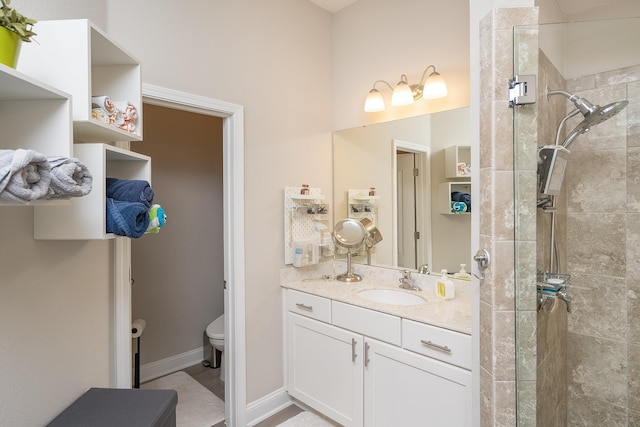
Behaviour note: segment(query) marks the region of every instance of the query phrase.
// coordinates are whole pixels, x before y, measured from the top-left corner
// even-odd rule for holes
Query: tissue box
[[[66,409],[50,423],[47,427],[114,427],[118,426],[139,427],[176,427],[176,417],[177,392],[173,390],[120,389],[91,388]]]

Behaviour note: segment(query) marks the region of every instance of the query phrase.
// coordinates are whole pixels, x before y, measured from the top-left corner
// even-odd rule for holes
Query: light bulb
[[[365,101],[364,110],[366,112],[376,112],[383,111],[385,108],[383,97],[377,89],[373,88],[369,93]]]
[[[414,101],[412,90],[406,80],[406,76],[404,74],[399,82],[393,91],[392,98],[392,105],[396,106],[411,105]]]
[[[448,95],[448,90],[446,84],[444,80],[440,74],[434,71],[427,79],[424,86],[423,93],[423,97],[427,99],[435,99],[444,97]]]

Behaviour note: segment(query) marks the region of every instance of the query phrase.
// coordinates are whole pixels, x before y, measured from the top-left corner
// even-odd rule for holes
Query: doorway
[[[238,105],[196,95],[155,86],[143,84],[143,102],[147,104],[223,118],[223,166],[224,280],[225,348],[226,379],[225,386],[225,412],[227,425],[246,425],[246,379],[244,290],[244,160],[243,107]],[[117,375],[117,387],[130,387],[123,372],[130,372],[131,362],[131,347],[130,330],[131,320],[129,303],[129,316],[125,316],[127,299],[131,289],[128,275],[121,272],[129,272],[131,260],[124,249],[120,255],[116,246],[116,266],[115,339],[115,371]]]
[[[430,187],[429,148],[423,145],[394,139],[393,143],[394,157],[394,175],[393,196],[394,204],[393,221],[397,226],[397,230],[394,230],[393,245],[394,265],[411,269],[418,269],[418,260],[425,260],[426,264],[431,265],[430,228],[430,197],[428,196]]]

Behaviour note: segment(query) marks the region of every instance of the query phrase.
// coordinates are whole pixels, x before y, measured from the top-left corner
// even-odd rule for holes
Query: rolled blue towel
[[[150,220],[149,216],[148,209],[142,202],[129,202],[116,200],[112,198],[106,198],[106,229],[107,233],[113,233],[117,235],[134,238],[138,238],[145,234],[148,228]]]
[[[460,213],[467,212],[468,207],[467,206],[464,202],[451,202],[451,211],[455,213]]]
[[[451,200],[455,202],[462,202],[466,204],[467,208],[466,212],[471,212],[471,196],[469,193],[461,192],[452,192],[451,195]]]
[[[124,180],[113,178],[106,178],[106,197],[120,201],[133,202],[139,202],[144,204],[149,209],[153,203],[154,193],[149,183],[144,180]]]

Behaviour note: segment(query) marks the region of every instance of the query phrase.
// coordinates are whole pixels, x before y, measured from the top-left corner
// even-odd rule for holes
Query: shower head
[[[583,120],[571,131],[569,135],[564,141],[562,145],[565,148],[569,146],[577,136],[586,132],[593,126],[607,120],[615,115],[625,108],[628,104],[627,100],[615,102],[608,104],[603,107],[593,104],[587,100],[562,90],[550,90],[546,89],[547,100],[552,95],[562,95],[568,98],[575,105],[576,109],[571,112],[565,117],[561,123],[562,126],[566,120],[579,112],[584,116]],[[561,131],[559,127],[558,134]]]

